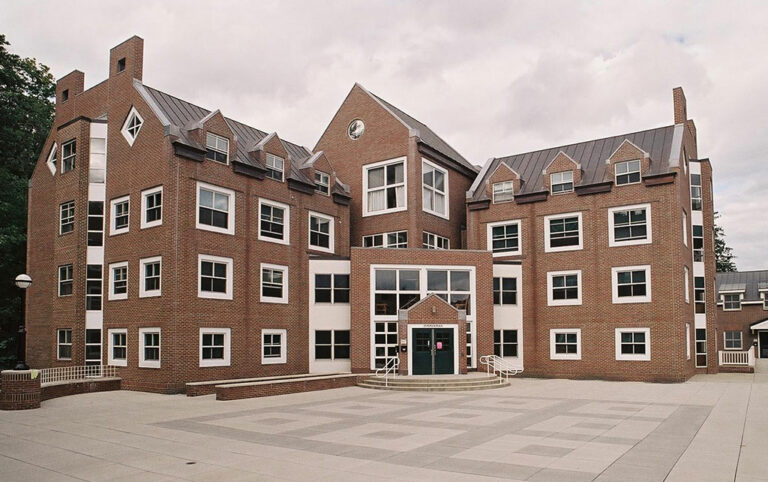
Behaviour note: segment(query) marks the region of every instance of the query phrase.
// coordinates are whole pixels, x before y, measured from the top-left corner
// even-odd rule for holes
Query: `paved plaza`
[[[406,480],[526,480],[539,481],[768,480],[768,375],[725,374],[696,377],[682,384],[526,379],[513,380],[510,387],[476,392],[392,392],[353,388],[218,403],[212,396],[192,398],[123,391],[72,396],[44,402],[41,409],[21,412],[0,412],[0,481],[71,480],[302,480],[325,481]]]

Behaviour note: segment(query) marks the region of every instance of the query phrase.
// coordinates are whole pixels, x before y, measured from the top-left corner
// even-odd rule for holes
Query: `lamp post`
[[[25,314],[26,296],[26,291],[32,283],[32,278],[26,274],[20,274],[15,279],[15,285],[22,290],[22,318],[18,333],[17,352],[17,363],[14,369],[17,370],[28,370],[29,368],[25,362],[26,344]]]

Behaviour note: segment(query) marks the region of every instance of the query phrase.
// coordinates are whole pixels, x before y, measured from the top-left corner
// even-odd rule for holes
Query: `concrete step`
[[[384,378],[374,377],[367,377],[359,382],[358,386],[365,388],[388,390],[417,391],[465,391],[491,389],[509,386],[509,382],[505,380],[501,384],[498,377],[490,376],[475,376],[457,377],[418,377],[403,376],[391,377],[385,381]]]

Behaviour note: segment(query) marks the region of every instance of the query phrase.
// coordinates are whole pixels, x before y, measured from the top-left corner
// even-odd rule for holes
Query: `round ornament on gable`
[[[348,136],[353,140],[357,140],[363,133],[365,129],[365,126],[362,120],[358,119],[354,119],[349,125],[348,130]]]

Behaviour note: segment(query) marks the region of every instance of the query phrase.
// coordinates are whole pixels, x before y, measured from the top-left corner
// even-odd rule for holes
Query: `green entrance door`
[[[453,330],[441,328],[418,328],[413,330],[413,335],[412,374],[416,375],[447,374],[454,374],[454,353]]]

